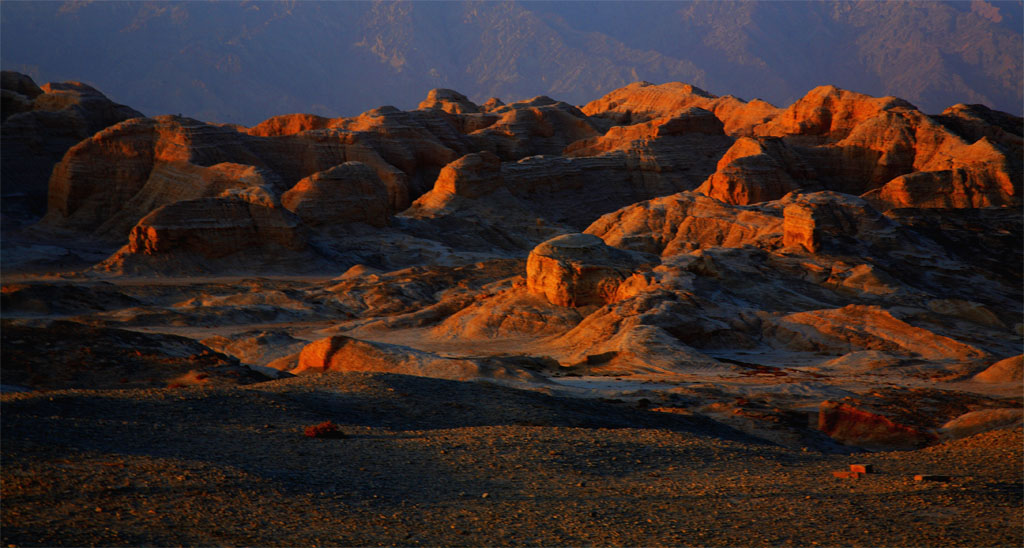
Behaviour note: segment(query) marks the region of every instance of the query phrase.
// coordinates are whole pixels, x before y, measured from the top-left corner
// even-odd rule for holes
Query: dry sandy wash
[[[789,107],[711,94],[687,84],[631,84],[581,107],[544,97],[508,104],[494,98],[479,106],[453,90],[432,90],[415,111],[383,106],[350,119],[284,114],[247,129],[170,115],[147,118],[79,82],[38,86],[22,74],[3,73],[2,402],[2,539],[5,545],[683,545],[1020,546],[1024,541],[1022,403],[1024,219],[1021,214],[1023,120],[979,105],[955,105],[933,116],[896,97],[875,98],[829,86],[818,87]],[[306,428],[331,421],[341,434],[310,438]],[[870,473],[850,474],[850,465],[869,465]]]

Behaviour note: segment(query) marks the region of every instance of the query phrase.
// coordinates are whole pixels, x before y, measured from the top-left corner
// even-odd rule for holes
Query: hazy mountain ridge
[[[279,112],[310,112],[326,116],[353,115],[384,103],[410,109],[421,98],[422,90],[438,87],[457,88],[479,104],[491,96],[518,101],[542,92],[578,104],[633,81],[687,81],[716,93],[728,92],[785,106],[816,85],[830,83],[874,95],[898,95],[931,113],[957,102],[979,103],[1018,114],[1022,99],[1021,3],[779,3],[567,3],[343,3],[258,3],[177,3],[4,3],[3,67],[31,74],[37,81],[81,79],[150,115],[180,113],[208,120],[252,124]]]

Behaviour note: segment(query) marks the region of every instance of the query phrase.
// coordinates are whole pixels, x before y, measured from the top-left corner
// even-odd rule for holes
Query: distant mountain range
[[[455,88],[479,103],[494,95],[508,101],[544,94],[578,104],[634,81],[684,81],[718,94],[729,92],[786,106],[818,84],[827,83],[873,95],[897,95],[930,113],[959,102],[979,103],[1016,114],[1022,113],[1024,2],[962,2],[216,2],[4,2],[0,7],[2,68],[27,73],[39,82],[81,80],[148,115],[179,113],[206,120],[252,125],[276,113],[305,112],[330,116],[353,115],[385,103],[411,109],[434,87]]]

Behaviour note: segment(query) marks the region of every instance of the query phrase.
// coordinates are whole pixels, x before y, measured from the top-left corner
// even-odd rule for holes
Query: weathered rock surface
[[[544,296],[551,303],[561,306],[576,307],[607,304],[614,301],[620,285],[641,266],[640,261],[632,255],[608,246],[598,237],[588,234],[567,234],[544,242],[531,251],[527,261],[526,275],[527,287],[531,293]]]
[[[268,257],[273,257],[279,266],[295,262],[292,269],[301,270],[312,267],[306,241],[299,218],[280,207],[261,201],[254,202],[230,196],[181,201],[157,209],[142,219],[132,230],[126,245],[97,267],[101,270],[126,273],[137,273],[152,269],[169,272],[208,271],[235,271],[261,264],[268,264]]]
[[[725,132],[731,135],[748,135],[753,127],[775,116],[780,110],[768,103],[756,99],[748,103],[731,96],[717,97],[695,86],[678,82],[656,85],[645,82],[637,82],[608,94],[583,106],[583,111],[589,116],[607,120],[616,125],[627,125],[645,122],[656,118],[671,117],[695,106],[711,112],[723,122]]]
[[[874,242],[893,237],[896,226],[862,199],[833,192],[819,192],[808,194],[793,194],[782,200],[783,210],[783,244],[787,247],[801,248],[811,253],[821,252],[828,248],[860,241]]]
[[[937,439],[934,434],[905,424],[901,424],[881,415],[839,402],[827,401],[822,403],[819,411],[818,426],[819,430],[841,443],[869,449],[896,450],[911,450],[926,446]]]
[[[501,160],[494,153],[486,152],[469,154],[447,165],[440,173],[434,187],[435,191],[452,194],[469,198],[477,198],[495,191],[503,186],[501,174]]]
[[[847,137],[857,125],[886,111],[916,109],[911,103],[895,97],[885,97],[877,98],[828,85],[824,85],[813,89],[792,105],[780,112],[769,121],[755,131],[756,135],[777,136],[802,136],[824,138],[834,141],[839,141]]]
[[[319,116],[307,114],[287,114],[272,117],[251,128],[246,129],[246,133],[256,136],[269,137],[287,136],[314,130],[326,129],[330,123],[329,119]]]
[[[419,103],[418,109],[439,109],[452,114],[457,114],[476,113],[480,112],[480,108],[469,100],[467,97],[453,90],[440,88],[431,90],[428,94],[426,99]],[[498,106],[492,103],[491,107]]]
[[[924,358],[929,360],[972,361],[985,358],[986,354],[977,348],[909,324],[895,317],[888,311],[876,307],[849,305],[840,309],[810,311],[791,314],[772,321],[768,330],[775,339],[783,342],[790,348],[804,350],[845,353],[857,350],[874,350]]]
[[[225,336],[216,335],[202,340],[201,343],[214,350],[236,358],[243,363],[251,365],[266,366],[271,363],[301,351],[309,342],[297,339],[282,330],[256,330]]]
[[[359,222],[378,227],[387,226],[390,212],[387,188],[370,167],[360,162],[348,162],[302,179],[280,197],[284,208],[294,213],[310,226],[341,224]]]
[[[743,205],[778,199],[797,189],[812,189],[817,186],[814,172],[799,155],[780,139],[755,139],[741,136],[719,161],[714,174],[705,181],[697,191],[727,203]]]
[[[335,336],[310,343],[301,351],[297,368],[291,371],[296,374],[331,371],[363,371],[382,372],[458,380],[473,380],[483,378],[512,381],[539,381],[540,377],[530,372],[483,362],[479,360],[444,358],[436,355],[397,345],[370,342],[343,336]]]
[[[520,279],[520,284],[492,295],[487,295],[456,312],[432,329],[432,335],[445,340],[485,340],[504,339],[527,336],[541,336],[562,334],[578,324],[582,317],[576,310],[550,303],[545,296],[535,294],[527,290]]]
[[[877,208],[885,210],[899,208],[972,208],[1009,206],[1019,202],[1020,198],[1013,184],[1008,178],[998,177],[1001,181],[993,183],[993,178],[986,177],[975,170],[960,168],[952,170],[917,172],[897,177],[881,187],[866,193],[863,197]]]
[[[668,256],[710,247],[737,247],[750,245],[767,249],[777,248],[782,244],[783,220],[778,207],[742,207],[730,206],[710,197],[690,192],[683,193],[638,203],[603,216],[588,227],[585,232],[599,237],[613,247]]]
[[[944,439],[958,439],[979,434],[980,433],[996,429],[1018,427],[1024,420],[1024,408],[1015,408],[990,409],[968,412],[948,422],[938,429],[938,434]]]
[[[5,217],[10,215],[31,217],[41,215],[45,210],[46,185],[53,167],[70,147],[104,128],[130,118],[142,117],[141,113],[126,106],[114,103],[96,89],[78,82],[51,83],[38,87],[29,76],[9,71],[2,72],[3,119],[0,134],[4,158],[0,175],[3,187]]]
[[[587,116],[576,107],[544,96],[540,96],[529,100],[517,102],[494,108],[487,114],[499,117],[494,123],[471,133],[468,138],[476,149],[492,151],[505,161],[517,160],[528,156],[548,154],[560,154],[567,145],[576,141],[597,136],[599,132]]]
[[[1024,355],[1019,355],[998,361],[974,376],[973,380],[980,382],[987,383],[1020,382],[1024,377]]]

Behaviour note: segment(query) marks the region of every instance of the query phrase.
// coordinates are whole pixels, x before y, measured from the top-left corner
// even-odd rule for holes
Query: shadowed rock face
[[[4,321],[2,338],[4,384],[38,389],[54,390],[69,389],[113,389],[200,385],[206,386],[244,384],[265,381],[268,377],[239,364],[237,360],[216,352],[190,338],[161,334],[147,334],[120,329],[100,328],[67,321],[53,322],[44,326],[23,326]]]
[[[834,402],[823,402],[819,414],[818,429],[838,441],[851,445],[872,449],[896,449],[909,450],[922,447],[937,439],[934,435],[916,428],[895,422],[883,416],[848,405]]]
[[[29,76],[4,70],[0,82],[0,92],[3,97],[1,135],[4,159],[0,176],[3,186],[5,222],[10,217],[31,219],[45,212],[46,183],[54,166],[70,147],[104,128],[130,118],[143,117],[141,113],[126,106],[114,103],[96,89],[78,82],[51,83],[38,87]]]

